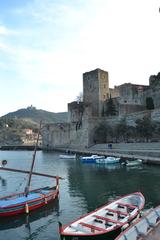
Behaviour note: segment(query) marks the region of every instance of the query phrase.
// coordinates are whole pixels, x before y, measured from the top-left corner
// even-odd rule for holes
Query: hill
[[[68,120],[68,114],[67,112],[57,113],[45,111],[46,110],[36,109],[37,108],[30,106],[32,107],[23,108],[25,109],[20,109],[14,112],[11,112],[1,117],[3,120],[4,118],[11,119],[19,119],[34,123],[36,124],[40,122],[40,120],[44,123],[52,123],[67,122]]]
[[[50,112],[43,110],[39,110],[32,106],[25,109],[20,109],[14,112],[11,112],[1,117],[0,118],[0,145],[8,145],[23,144],[23,143],[27,144],[31,144],[35,142],[36,133],[37,133],[39,126],[40,120],[44,124],[50,123],[54,123],[67,122],[68,120],[68,114],[67,112],[57,113]],[[28,134],[28,129],[32,130]]]

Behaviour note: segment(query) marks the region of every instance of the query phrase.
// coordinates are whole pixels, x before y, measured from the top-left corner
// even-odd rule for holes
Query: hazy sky
[[[13,111],[32,105],[39,109],[55,112],[67,111],[67,103],[75,100],[77,95],[82,91],[82,74],[95,69],[100,68],[109,72],[110,87],[127,82],[139,84],[148,84],[149,76],[160,72],[160,15],[159,10],[160,4],[160,0],[0,0],[0,107],[0,116]]]

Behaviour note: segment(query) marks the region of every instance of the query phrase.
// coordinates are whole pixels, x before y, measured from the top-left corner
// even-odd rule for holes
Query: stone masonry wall
[[[83,119],[82,124],[82,126],[78,129],[76,128],[76,124],[62,124],[64,125],[58,124],[51,124],[45,127],[43,133],[43,148],[46,149],[53,149],[57,147],[71,147],[76,148],[85,147],[89,147],[95,144],[94,141],[94,133],[96,128],[102,124],[106,123],[107,124],[111,126],[114,126],[120,122],[122,118],[126,117],[126,121],[128,125],[135,126],[135,122],[137,119],[141,119],[145,116],[149,116],[152,120],[160,122],[160,109],[155,109],[157,110],[143,111],[126,115],[117,116],[113,117],[98,118],[94,117],[94,118]]]

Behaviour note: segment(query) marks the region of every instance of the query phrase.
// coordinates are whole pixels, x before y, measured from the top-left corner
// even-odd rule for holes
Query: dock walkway
[[[72,153],[76,153],[80,155],[90,155],[94,154],[108,156],[120,157],[120,158],[129,160],[140,159],[144,162],[142,163],[151,164],[160,164],[160,142],[156,142],[158,143],[118,143],[112,144],[112,149],[108,149],[108,145],[106,144],[97,144],[88,148],[78,148],[80,149],[74,148],[55,148],[54,150],[66,152],[66,150],[70,151]]]

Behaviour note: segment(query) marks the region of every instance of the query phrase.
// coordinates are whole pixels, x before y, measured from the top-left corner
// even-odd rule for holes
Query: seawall
[[[35,146],[33,145],[2,145],[4,146],[0,146],[0,150],[34,150],[35,148]],[[41,150],[43,149],[39,146],[38,145],[37,150]]]
[[[79,155],[90,155],[94,154],[108,156],[120,157],[122,159],[134,160],[135,159],[140,159],[146,164],[155,164],[160,165],[160,144],[159,142],[157,143],[126,143],[112,144],[112,149],[108,149],[108,145],[106,144],[98,144],[93,146],[89,148],[78,148],[80,149],[74,148],[56,148],[52,149],[52,151],[56,151],[65,152],[75,153]]]

